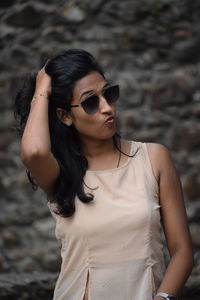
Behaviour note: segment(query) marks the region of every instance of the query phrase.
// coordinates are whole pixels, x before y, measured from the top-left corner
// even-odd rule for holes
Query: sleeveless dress
[[[61,252],[62,262],[61,269],[54,292],[54,300],[83,300],[87,282],[88,294],[88,300],[152,300],[155,293],[162,279],[165,267],[162,248],[159,197],[159,191],[157,182],[153,174],[147,148],[146,143],[131,141],[131,154],[136,153],[133,157],[129,157],[125,164],[118,168],[102,171],[87,171],[84,179],[85,185],[85,191],[94,194],[94,200],[89,203],[83,203],[76,197],[76,212],[72,217],[64,218],[55,214],[48,205],[56,221],[55,237],[62,242]]]

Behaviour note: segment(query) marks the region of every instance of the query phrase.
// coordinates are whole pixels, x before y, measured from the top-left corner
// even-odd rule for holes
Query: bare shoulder
[[[148,150],[149,154],[153,156],[156,155],[156,156],[159,155],[163,156],[168,155],[170,155],[170,153],[167,147],[161,144],[157,143],[146,143],[147,145]]]
[[[170,152],[167,147],[161,144],[155,143],[147,143],[147,147],[149,156],[152,166],[154,172],[157,178],[158,178],[160,174],[163,170],[167,170],[169,168],[174,167],[173,161]]]

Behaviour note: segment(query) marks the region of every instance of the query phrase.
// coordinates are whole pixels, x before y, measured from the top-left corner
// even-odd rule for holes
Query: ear
[[[59,120],[65,124],[69,126],[72,124],[72,117],[71,117],[69,112],[67,112],[64,110],[60,108],[57,108],[56,113]]]

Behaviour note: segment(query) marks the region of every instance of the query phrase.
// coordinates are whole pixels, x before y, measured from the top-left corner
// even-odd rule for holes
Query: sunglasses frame
[[[90,114],[95,114],[98,110],[99,106],[98,104],[97,110],[91,113],[89,113],[86,111],[85,110],[83,106],[83,103],[89,99],[89,98],[94,96],[98,97],[99,100],[99,98],[100,97],[95,94],[94,94],[90,96],[85,99],[80,103],[76,105],[70,105],[69,108],[78,107],[82,107],[85,112],[85,113]],[[119,91],[119,85],[117,84],[110,86],[104,88],[102,92],[103,93],[108,89],[115,87],[117,87]],[[116,101],[110,104],[111,106],[111,104],[115,104],[116,103],[118,99]],[[109,104],[109,103],[106,98],[105,98],[108,104]]]

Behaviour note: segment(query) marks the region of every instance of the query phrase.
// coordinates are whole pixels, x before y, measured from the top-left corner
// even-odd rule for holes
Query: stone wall
[[[46,199],[41,191],[33,192],[26,177],[25,170],[19,158],[19,139],[13,128],[14,122],[12,109],[15,95],[22,83],[26,73],[40,68],[48,58],[62,50],[70,48],[82,48],[91,52],[99,59],[111,81],[119,83],[121,87],[121,95],[118,111],[120,131],[124,137],[141,141],[149,141],[161,143],[170,149],[182,181],[189,222],[195,251],[195,267],[183,293],[192,299],[199,299],[200,267],[200,222],[198,213],[200,212],[200,176],[199,172],[200,162],[200,62],[200,39],[199,34],[200,2],[196,0],[191,1],[183,0],[107,0],[69,0],[47,1],[1,0],[0,5],[0,91],[1,95],[0,108],[0,201],[1,205],[0,216],[0,299],[51,299],[52,295],[39,284],[42,275],[50,283],[51,289],[60,266],[59,247],[54,237],[54,222],[46,206]],[[32,294],[27,287],[32,281],[37,287]],[[17,277],[19,282],[19,294],[13,280]]]

